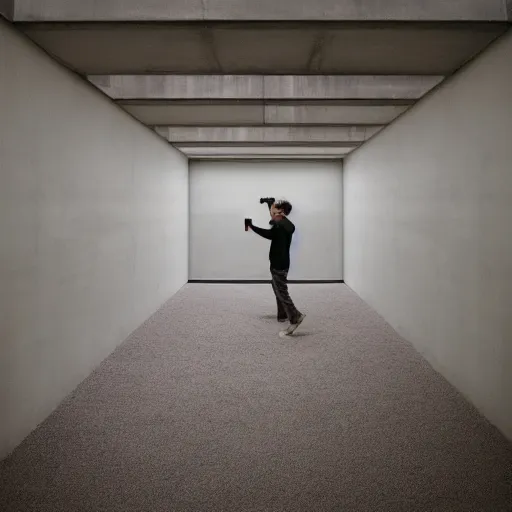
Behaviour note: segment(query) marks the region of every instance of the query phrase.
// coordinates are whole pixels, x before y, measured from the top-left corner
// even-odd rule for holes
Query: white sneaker
[[[285,330],[280,332],[280,337],[292,335],[291,334],[298,328],[305,318],[306,316],[305,314],[301,314],[296,324],[290,324],[290,326]]]

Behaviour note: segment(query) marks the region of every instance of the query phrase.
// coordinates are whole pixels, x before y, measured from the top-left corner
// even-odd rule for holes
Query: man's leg
[[[274,282],[273,278],[272,280],[272,286],[274,293],[276,297],[277,309],[277,317],[278,321],[283,322],[287,320],[287,314],[283,305],[278,296]]]
[[[288,270],[279,270],[271,269],[272,280],[272,284],[279,308],[280,304],[291,324],[296,324],[302,315],[296,308],[289,294],[287,280]]]

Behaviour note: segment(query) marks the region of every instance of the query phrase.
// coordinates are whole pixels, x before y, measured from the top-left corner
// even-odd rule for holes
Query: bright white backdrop
[[[294,205],[290,219],[297,227],[292,246],[290,279],[307,280],[342,280],[342,163],[333,161],[253,162],[231,161],[224,162],[190,161],[190,255],[189,278],[195,280],[253,280],[268,279],[269,273],[268,251],[270,242],[244,229],[244,217],[250,217],[257,226],[268,228],[269,216],[267,205],[259,205],[259,197],[270,196],[287,199]]]

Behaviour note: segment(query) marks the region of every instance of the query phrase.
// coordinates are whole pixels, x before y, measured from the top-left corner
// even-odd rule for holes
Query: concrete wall
[[[119,109],[92,87],[62,68],[0,20],[0,400],[0,458],[16,446],[81,381],[123,340],[187,281],[188,272],[188,163],[182,155]]]
[[[4,16],[7,20],[12,20],[14,13],[14,0],[0,0],[0,16]]]
[[[269,196],[288,199],[294,207],[289,219],[296,224],[296,232],[292,243],[290,279],[311,280],[342,280],[342,175],[340,162],[311,162],[307,161],[279,162],[272,161],[264,162],[206,162],[191,162],[190,179],[190,279],[237,280],[243,279],[258,280],[269,279],[269,242],[253,233],[244,231],[244,218],[252,218],[255,225],[268,229],[270,217],[267,206],[259,204],[259,198]]]
[[[512,35],[511,31],[488,51],[347,159],[344,169],[344,254],[346,282],[378,311],[495,424],[512,440],[512,250]]]

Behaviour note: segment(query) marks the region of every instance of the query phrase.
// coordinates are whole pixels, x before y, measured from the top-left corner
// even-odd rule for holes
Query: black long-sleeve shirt
[[[284,217],[278,221],[271,221],[272,227],[271,229],[263,229],[256,226],[251,226],[252,230],[257,234],[266,239],[271,240],[269,256],[271,267],[277,270],[287,270],[290,266],[290,247],[295,227],[293,223],[288,218]]]

